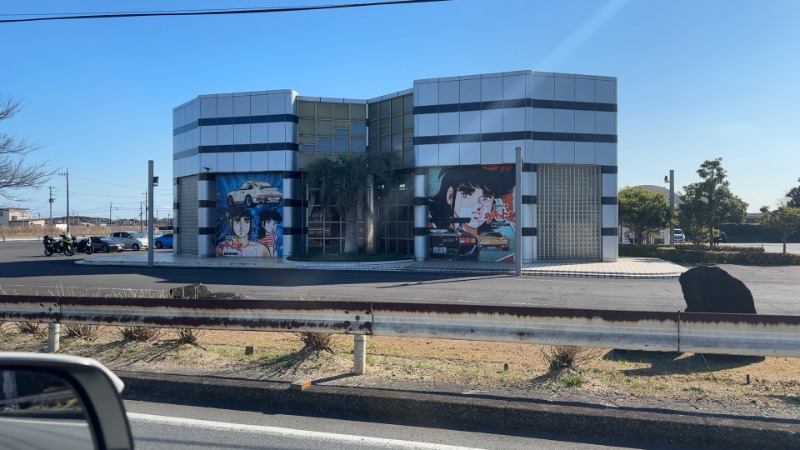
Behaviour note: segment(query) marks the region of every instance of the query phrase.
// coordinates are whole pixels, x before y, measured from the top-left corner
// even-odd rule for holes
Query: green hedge
[[[654,257],[678,263],[701,264],[729,264],[752,265],[800,265],[800,255],[791,254],[767,253],[761,248],[749,248],[745,251],[730,251],[730,248],[726,248],[722,251],[705,249],[693,246],[680,246],[674,249],[667,246],[643,245],[619,245],[619,253],[620,257]]]

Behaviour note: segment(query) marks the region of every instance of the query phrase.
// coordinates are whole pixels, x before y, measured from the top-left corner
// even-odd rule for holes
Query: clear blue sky
[[[308,96],[369,98],[411,87],[414,79],[519,70],[592,74],[618,77],[619,186],[649,184],[664,186],[663,177],[674,168],[677,189],[698,179],[695,171],[704,160],[722,157],[733,191],[755,211],[762,205],[775,206],[800,177],[800,1],[672,0],[455,0],[450,2],[306,12],[220,16],[135,18],[0,24],[3,64],[0,74],[0,92],[24,102],[20,114],[0,123],[0,129],[43,147],[29,156],[31,161],[47,160],[51,168],[70,168],[70,208],[78,214],[106,217],[113,202],[113,217],[137,217],[146,192],[147,160],[152,159],[162,183],[156,189],[155,207],[159,218],[171,212],[172,108],[203,94],[288,88]],[[205,1],[69,2],[4,0],[0,20],[13,14],[140,11],[329,4],[331,0],[209,2]],[[21,192],[34,216],[49,216],[47,188]],[[56,197],[53,215],[65,214],[65,178],[57,176],[48,181]]]

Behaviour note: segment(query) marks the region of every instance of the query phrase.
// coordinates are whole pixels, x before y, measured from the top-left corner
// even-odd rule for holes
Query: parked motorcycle
[[[44,254],[49,257],[54,253],[62,253],[68,256],[73,256],[75,252],[72,236],[68,235],[62,234],[58,240],[47,235],[43,238]]]
[[[75,244],[75,250],[78,252],[84,253],[90,256],[94,250],[89,237],[82,239]]]

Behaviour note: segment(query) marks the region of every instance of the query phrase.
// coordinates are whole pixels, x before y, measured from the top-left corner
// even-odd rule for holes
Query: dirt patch
[[[176,330],[164,329],[158,338],[150,342],[125,341],[117,327],[99,327],[96,341],[62,337],[60,352],[96,358],[113,370],[120,370],[199,375],[257,380],[293,381],[299,379],[312,379],[314,383],[506,396],[554,401],[577,401],[608,405],[691,410],[800,419],[800,358],[773,358],[604,350],[576,370],[554,374],[549,368],[550,362],[542,357],[542,346],[530,344],[493,343],[438,339],[368,337],[366,375],[350,376],[353,363],[353,339],[349,336],[337,336],[333,341],[333,354],[322,352],[318,354],[302,352],[303,344],[297,334],[235,331],[200,331],[197,345],[179,344]],[[0,350],[46,351],[46,337],[20,333],[15,324],[5,323],[0,332]],[[253,354],[244,354],[247,346],[253,346]]]

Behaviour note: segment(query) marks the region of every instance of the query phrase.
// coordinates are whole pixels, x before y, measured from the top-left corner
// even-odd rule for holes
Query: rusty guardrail
[[[256,300],[172,299],[14,296],[0,296],[0,320],[128,326],[143,326],[263,331],[320,332],[356,335],[356,373],[359,359],[364,359],[363,336],[426,337],[483,341],[514,342],[655,351],[711,353],[758,356],[800,356],[800,316],[599,310],[492,305],[341,301],[291,301],[278,298]]]

